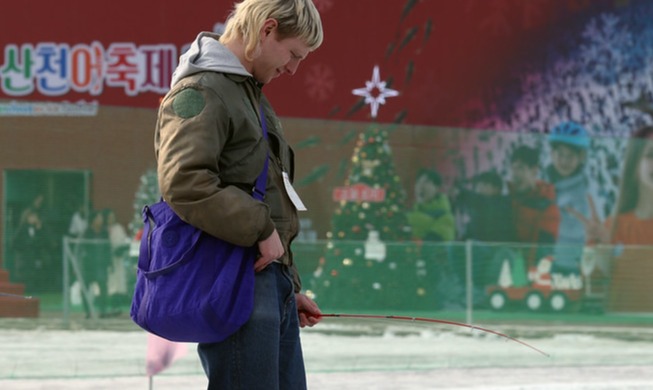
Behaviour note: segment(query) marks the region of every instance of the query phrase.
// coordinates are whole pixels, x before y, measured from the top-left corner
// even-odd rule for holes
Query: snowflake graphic
[[[322,102],[328,99],[333,93],[335,89],[335,79],[333,70],[325,64],[321,63],[312,66],[308,71],[304,81],[307,94],[313,99],[319,102]]]
[[[548,91],[558,91],[569,90],[575,87],[582,82],[584,78],[579,65],[577,61],[566,59],[559,59],[553,63],[551,73],[547,75],[546,80],[547,82],[540,86],[546,87]]]
[[[378,112],[379,106],[385,104],[385,98],[398,96],[399,92],[392,89],[386,88],[386,82],[381,80],[379,66],[374,66],[372,80],[366,82],[366,87],[355,89],[351,92],[355,95],[365,97],[365,104],[370,104],[372,118],[376,118]]]
[[[585,67],[594,77],[596,81],[607,85],[616,81],[623,72],[628,55],[628,51],[633,41],[632,35],[626,29],[621,27],[619,22],[619,18],[614,15],[606,14],[598,18],[591,21],[583,33],[583,37],[587,39],[588,44],[582,46],[581,51],[581,58],[585,59]]]
[[[537,144],[546,149],[544,134],[561,121],[573,120],[581,123],[593,135],[592,150],[586,162],[590,179],[591,193],[599,194],[595,201],[605,215],[612,210],[618,189],[619,159],[623,152],[628,137],[635,129],[653,122],[646,109],[637,108],[636,102],[640,100],[647,102],[653,95],[653,50],[649,48],[653,43],[653,27],[645,17],[622,17],[604,14],[592,19],[583,27],[579,51],[560,55],[541,71],[532,70],[520,76],[521,92],[518,99],[511,101],[510,109],[505,112],[498,110],[501,95],[493,102],[493,106],[485,105],[486,115],[474,112],[474,120],[469,122],[465,127],[501,130],[492,134],[493,141],[486,148],[493,153],[481,154],[481,162],[465,159],[467,171],[474,172],[483,166],[496,166],[501,173],[507,171],[505,160],[496,160],[515,145],[523,143]],[[651,15],[637,7],[633,12]],[[639,47],[633,37],[644,40]],[[550,163],[545,156],[545,164]]]

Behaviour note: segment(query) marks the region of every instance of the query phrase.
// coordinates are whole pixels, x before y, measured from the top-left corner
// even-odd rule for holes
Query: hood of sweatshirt
[[[173,74],[171,82],[171,87],[173,87],[183,78],[199,72],[210,71],[248,76],[252,76],[242,65],[239,59],[227,48],[218,41],[220,35],[209,32],[201,32],[185,53],[180,56],[179,63]]]

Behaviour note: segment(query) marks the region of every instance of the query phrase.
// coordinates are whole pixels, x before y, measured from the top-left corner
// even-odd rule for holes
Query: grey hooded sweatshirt
[[[201,32],[185,53],[181,55],[178,65],[172,76],[171,87],[173,87],[183,78],[204,71],[214,71],[251,77],[252,76],[242,65],[237,57],[227,48],[218,42],[219,35],[207,32]]]

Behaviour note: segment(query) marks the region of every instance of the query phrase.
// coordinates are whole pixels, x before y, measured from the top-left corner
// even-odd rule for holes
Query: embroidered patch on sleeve
[[[173,107],[174,111],[179,117],[187,119],[187,118],[191,118],[199,114],[203,109],[206,103],[202,93],[195,89],[189,88],[182,91],[175,96],[173,103]]]

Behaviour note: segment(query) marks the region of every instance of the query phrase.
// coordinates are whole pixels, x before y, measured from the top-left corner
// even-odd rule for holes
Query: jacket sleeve
[[[557,240],[560,221],[560,212],[556,204],[551,205],[545,212],[542,218],[543,219],[540,228],[539,234],[537,238],[538,242],[544,244],[554,244]]]
[[[557,205],[553,199],[544,211],[541,220],[540,229],[540,233],[538,238],[540,243],[555,243],[558,237],[559,227],[561,219],[561,215],[560,210]]]
[[[434,232],[444,241],[450,241],[454,240],[455,236],[455,220],[453,216],[450,203],[448,199],[445,195],[441,195],[441,205],[442,215],[436,218],[435,219],[431,229]]]
[[[219,162],[228,140],[239,129],[234,129],[227,106],[214,92],[197,84],[188,84],[168,94],[160,107],[155,140],[155,147],[159,184],[162,197],[183,220],[212,235],[238,245],[250,246],[270,235],[274,228],[267,205],[252,198],[250,194],[235,186],[222,183],[219,175],[220,171]]]

